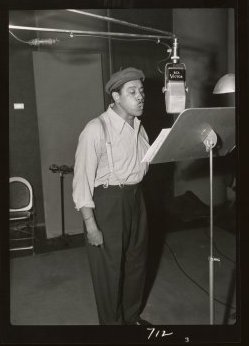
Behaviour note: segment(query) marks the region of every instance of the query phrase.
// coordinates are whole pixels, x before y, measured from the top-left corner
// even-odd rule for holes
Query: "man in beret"
[[[77,210],[81,211],[84,220],[86,243],[100,325],[151,325],[140,317],[146,270],[147,244],[147,221],[144,200],[140,184],[148,169],[148,164],[141,161],[149,147],[147,134],[140,121],[144,106],[144,96],[143,82],[145,77],[143,71],[130,67],[113,74],[104,89],[112,98],[113,102],[103,114],[88,123],[80,135],[75,157],[73,185],[73,199]]]

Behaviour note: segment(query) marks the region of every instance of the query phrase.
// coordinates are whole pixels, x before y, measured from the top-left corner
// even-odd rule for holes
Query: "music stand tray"
[[[169,132],[164,142],[151,162],[152,164],[193,159],[207,158],[209,154],[205,149],[203,142],[212,128],[217,136],[217,143],[214,150],[214,156],[224,156],[230,152],[235,146],[235,107],[215,107],[213,108],[190,108],[183,111],[178,117]]]

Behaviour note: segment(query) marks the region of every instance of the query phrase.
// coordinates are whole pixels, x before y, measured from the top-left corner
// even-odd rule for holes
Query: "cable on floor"
[[[208,295],[209,295],[209,292],[204,288],[196,281],[184,270],[182,266],[179,262],[174,252],[166,240],[165,239],[165,244],[168,248],[174,259],[178,267],[186,277],[200,289],[205,293]],[[220,304],[227,307],[232,308],[230,309],[236,310],[236,307],[229,305],[222,301],[217,298],[214,297],[214,300]]]
[[[228,256],[223,253],[217,246],[215,241],[213,239],[213,245],[216,251],[223,257],[232,263],[235,264],[235,261]],[[205,236],[209,239],[210,239],[210,235],[207,232],[207,230],[202,231],[204,232]]]

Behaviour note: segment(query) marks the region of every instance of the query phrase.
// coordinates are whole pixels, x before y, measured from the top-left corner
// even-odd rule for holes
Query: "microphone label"
[[[176,67],[169,67],[167,72],[168,76],[167,75],[169,81],[185,81],[185,69]]]

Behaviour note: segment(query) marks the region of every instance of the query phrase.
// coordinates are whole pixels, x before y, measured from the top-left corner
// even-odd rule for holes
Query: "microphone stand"
[[[61,218],[62,224],[61,222],[62,226],[62,237],[65,241],[66,239],[65,230],[64,213],[64,175],[62,171],[60,171],[60,183],[61,199]]]
[[[215,132],[211,129],[207,136],[203,142],[206,148],[206,151],[209,152],[209,158],[210,180],[210,255],[208,259],[209,261],[209,300],[210,320],[210,324],[213,325],[214,323],[214,261],[218,262],[221,260],[220,259],[213,256],[213,148],[216,146],[217,142],[217,136]]]
[[[71,173],[73,172],[73,168],[65,165],[59,166],[55,164],[53,164],[48,168],[54,173],[59,173],[60,177],[60,185],[61,203],[61,218],[62,234],[62,238],[66,245],[68,245],[68,241],[67,236],[65,232],[65,226],[64,207],[64,175],[67,174]]]

